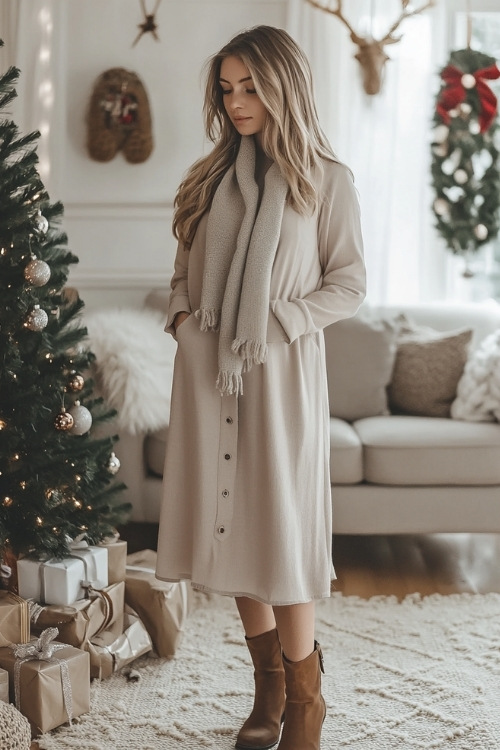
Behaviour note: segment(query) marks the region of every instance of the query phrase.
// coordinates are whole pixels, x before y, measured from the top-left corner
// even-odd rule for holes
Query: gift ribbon
[[[34,660],[41,660],[53,663],[59,663],[60,668],[63,697],[64,704],[70,726],[72,723],[73,713],[72,692],[67,661],[64,659],[59,659],[54,656],[55,652],[66,647],[64,644],[57,644],[52,642],[58,634],[58,628],[48,628],[43,631],[38,639],[27,644],[18,644],[12,647],[16,661],[14,667],[14,679],[15,701],[16,708],[20,711],[20,671],[23,663]]]
[[[475,81],[475,85],[481,109],[479,117],[480,132],[484,132],[491,126],[497,111],[497,98],[489,86],[483,79],[488,79],[492,80],[500,78],[500,69],[494,64],[470,74],[466,74],[455,66],[449,65],[442,71],[441,76],[447,86],[441,93],[437,106],[437,112],[448,126],[450,119],[450,111],[465,100],[468,87],[463,84],[464,75],[471,75]]]
[[[84,565],[86,579],[81,580],[81,586],[84,587],[91,585],[96,589],[103,587],[104,583],[98,580],[92,579],[89,573],[89,561],[88,556],[78,555],[75,549],[71,548],[73,553],[69,557],[72,559],[78,559],[82,561]],[[39,599],[42,604],[45,604],[46,598],[46,585],[45,576],[46,568],[48,568],[55,562],[60,562],[64,563],[64,559],[60,561],[53,558],[46,561],[40,561],[38,572],[39,574],[39,590],[40,592]],[[97,575],[97,564],[92,556],[90,559],[94,565],[94,571],[96,577]]]

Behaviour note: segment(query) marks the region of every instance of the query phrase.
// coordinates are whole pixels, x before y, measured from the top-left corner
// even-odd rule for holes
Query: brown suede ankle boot
[[[321,691],[321,672],[324,672],[322,651],[319,644],[315,641],[315,648],[312,654],[299,662],[290,662],[283,654],[283,660],[285,671],[286,697],[285,718],[282,736],[277,750],[320,750],[321,729],[326,715],[326,706]]]
[[[255,695],[253,710],[239,732],[236,743],[236,748],[243,750],[264,750],[273,746],[278,742],[285,705],[285,676],[281,648],[276,628],[270,631],[246,640],[254,667]]]

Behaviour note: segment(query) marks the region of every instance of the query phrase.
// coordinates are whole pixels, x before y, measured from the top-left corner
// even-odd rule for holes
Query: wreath
[[[492,57],[468,48],[452,52],[448,63],[441,71],[442,84],[436,100],[432,141],[432,180],[435,196],[432,207],[436,220],[436,227],[453,254],[468,258],[483,245],[496,237],[499,231],[500,179],[499,171],[500,133],[497,120],[497,98],[486,81],[500,78],[500,70]]]

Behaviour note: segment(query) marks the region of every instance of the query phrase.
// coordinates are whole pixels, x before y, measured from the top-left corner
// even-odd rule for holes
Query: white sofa
[[[387,413],[387,395],[395,386],[394,380],[399,358],[403,356],[401,331],[393,320],[401,312],[414,324],[445,332],[471,327],[473,333],[470,347],[475,348],[484,337],[500,328],[500,306],[491,301],[487,304],[431,304],[370,309],[368,321],[366,307],[352,320],[336,324],[325,331],[331,406],[331,479],[335,534],[429,533],[434,532],[500,532],[500,423],[463,421],[444,416],[429,416]],[[163,461],[168,427],[150,434],[130,435],[123,429],[116,450],[123,466],[118,476],[128,485],[127,496],[133,506],[131,521],[157,522],[160,508]],[[428,390],[433,388],[441,376],[456,378],[462,373],[464,362],[440,362],[440,334],[430,352],[419,349],[419,334],[413,332],[418,348],[407,353],[410,381],[414,369],[417,382],[399,385],[399,398],[417,399],[417,411],[422,399],[418,391],[425,377],[430,377]],[[164,291],[152,291],[145,305],[164,310],[168,296]],[[424,355],[432,357],[430,374],[423,362]],[[437,367],[435,376],[431,370],[435,363]]]

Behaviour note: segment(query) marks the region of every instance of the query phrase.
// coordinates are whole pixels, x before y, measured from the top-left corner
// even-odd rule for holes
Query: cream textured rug
[[[500,594],[409,597],[399,604],[392,596],[363,600],[337,594],[318,604],[318,638],[323,648],[327,673],[322,680],[328,711],[323,732],[322,750],[405,750],[438,748],[445,750],[500,750]],[[236,732],[252,703],[252,674],[233,600],[196,594],[196,606],[175,659],[170,661],[144,657],[136,663],[142,678],[135,685],[119,674],[104,682],[92,684],[92,711],[72,727],[62,727],[41,739],[39,747],[49,750],[161,750],[213,748],[224,750],[234,747]]]

